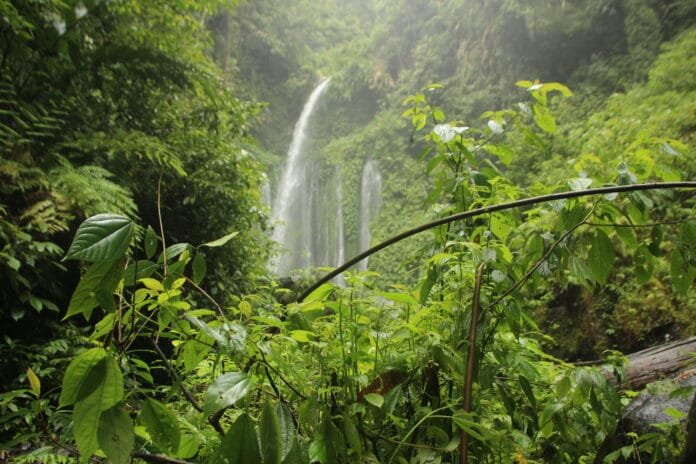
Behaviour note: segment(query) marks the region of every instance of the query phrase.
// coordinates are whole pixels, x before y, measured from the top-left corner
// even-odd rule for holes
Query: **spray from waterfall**
[[[359,244],[359,248],[361,251],[369,248],[371,239],[370,223],[378,217],[381,203],[382,178],[376,162],[371,158],[366,161],[363,167],[361,182],[360,205]],[[359,271],[363,271],[367,270],[368,259],[366,258],[356,265]]]

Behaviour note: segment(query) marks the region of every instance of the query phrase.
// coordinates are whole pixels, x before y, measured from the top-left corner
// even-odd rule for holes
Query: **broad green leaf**
[[[618,237],[631,249],[635,249],[639,247],[638,241],[636,237],[636,233],[634,229],[630,227],[616,227],[615,231]]]
[[[83,386],[88,379],[90,371],[98,365],[107,355],[106,351],[102,348],[92,348],[82,353],[73,359],[68,366],[64,375],[59,403],[59,407],[68,406],[73,404],[79,399],[78,395],[83,388]]]
[[[206,274],[207,266],[205,256],[201,253],[197,253],[194,258],[192,264],[192,279],[194,283],[198,284],[202,281]]]
[[[179,447],[181,435],[176,416],[165,404],[150,398],[148,398],[143,402],[141,411],[139,415],[139,422],[145,426],[151,438],[154,445],[168,453],[176,453]]]
[[[674,249],[670,258],[670,266],[672,282],[674,289],[680,294],[684,295],[691,287],[696,276],[696,268],[690,267],[678,249]]]
[[[219,247],[224,245],[239,234],[239,232],[235,231],[213,241],[205,243],[201,246],[210,247]]]
[[[533,117],[535,122],[539,128],[548,133],[552,134],[556,132],[557,128],[555,119],[549,108],[543,105],[539,104],[535,104],[533,107]]]
[[[323,464],[329,464],[345,462],[346,447],[341,432],[333,423],[328,414],[326,414],[317,433],[313,442],[311,443],[309,452],[311,462],[317,461]]]
[[[253,379],[245,373],[234,372],[219,376],[208,389],[205,396],[204,413],[211,414],[219,410],[235,404],[238,401],[243,398],[250,392],[254,385]]]
[[[314,335],[314,333],[310,331],[304,330],[294,330],[290,332],[290,337],[291,337],[296,340],[303,343],[307,343],[311,341],[310,337]]]
[[[153,278],[144,278],[139,280],[139,282],[143,284],[146,288],[159,292],[163,292],[165,291],[164,287],[161,282]]]
[[[139,279],[151,277],[153,273],[157,270],[158,266],[156,263],[148,260],[138,260],[128,265],[123,276],[124,286],[132,286],[136,284]]]
[[[211,350],[211,342],[203,343],[197,339],[199,339],[206,336],[206,334],[199,334],[197,338],[186,342],[181,350],[180,358],[183,359],[186,372],[192,372]]]
[[[648,247],[649,250],[653,256],[658,257],[662,255],[662,252],[660,248],[664,237],[664,232],[662,226],[659,225],[652,228],[651,235],[651,241]]]
[[[152,258],[157,250],[159,239],[154,229],[149,225],[146,231],[144,243],[145,253],[146,257],[148,260]]]
[[[551,82],[542,84],[542,88],[545,92],[558,91],[564,96],[568,97],[573,95],[572,91],[566,86],[562,84],[555,82]]]
[[[248,415],[244,412],[235,422],[230,428],[223,438],[217,453],[217,458],[214,462],[229,464],[244,464],[261,463],[262,461],[256,434],[252,421]]]
[[[476,439],[480,441],[485,441],[485,437],[483,434],[483,430],[473,419],[469,413],[465,413],[464,411],[460,411],[453,416],[453,420],[458,427]]]
[[[179,458],[186,460],[191,458],[197,454],[201,445],[202,437],[201,439],[198,435],[194,435],[190,433],[182,433],[179,447],[175,455]]]
[[[420,113],[415,115],[412,117],[412,124],[415,130],[418,131],[422,130],[425,126],[427,122],[427,117],[424,113]]]
[[[270,401],[266,401],[262,410],[259,431],[259,436],[261,447],[261,452],[264,464],[281,464],[282,458],[282,451],[283,445],[281,437],[281,429],[279,419],[275,408],[271,405]]]
[[[72,259],[92,262],[96,262],[116,260],[122,257],[130,244],[134,230],[134,225],[131,220],[122,216],[111,214],[99,214],[86,219],[79,227],[64,260]]]
[[[191,245],[187,243],[176,243],[166,248],[159,256],[157,262],[159,264],[163,264],[164,260],[165,255],[168,262],[184,253]]]
[[[95,324],[94,332],[89,337],[94,340],[98,339],[102,337],[113,330],[117,321],[116,319],[117,313],[115,312],[110,312],[103,317],[100,321]]]
[[[98,436],[98,430],[101,413],[94,408],[95,399],[90,396],[85,400],[76,403],[73,412],[73,433],[80,455],[80,463],[84,463],[88,462],[91,456],[99,449]]]
[[[278,418],[280,430],[281,450],[281,456],[283,460],[286,458],[291,451],[295,443],[295,434],[296,434],[293,417],[291,412],[286,405],[282,403],[278,403],[276,407],[276,414]]]
[[[104,452],[112,464],[129,464],[134,444],[134,430],[133,423],[127,411],[121,406],[116,406],[102,413],[100,419],[97,437],[99,446]]]
[[[364,399],[369,403],[378,408],[382,407],[384,403],[384,398],[383,396],[376,393],[370,393],[365,395]]]
[[[310,303],[317,301],[326,299],[335,289],[334,285],[330,283],[325,283],[316,289],[308,295],[305,299],[302,304],[303,307]]]
[[[593,279],[599,283],[605,283],[616,258],[612,242],[603,230],[597,230],[592,240],[592,244],[588,254],[588,262],[587,264]]]
[[[438,267],[432,264],[428,266],[428,270],[426,276],[421,285],[419,289],[419,300],[420,304],[425,304],[432,289],[440,275]]]
[[[567,377],[563,377],[556,385],[556,396],[558,400],[562,399],[567,395],[570,390],[571,386],[570,379]]]
[[[80,462],[87,462],[93,453],[99,448],[98,433],[101,415],[105,411],[110,409],[122,401],[124,395],[122,375],[115,359],[110,356],[105,356],[98,365],[89,372],[87,383],[97,385],[87,396],[80,395],[80,399],[75,404],[73,412],[74,433],[80,454]],[[82,390],[86,389],[83,384]]]
[[[353,419],[346,410],[343,417],[344,432],[346,439],[347,443],[351,449],[358,457],[362,455],[362,443],[356,426]]]
[[[641,245],[635,250],[634,260],[635,270],[637,279],[640,284],[645,284],[650,280],[655,266],[655,260],[653,256],[646,245]]]
[[[34,371],[29,367],[26,372],[27,379],[30,385],[32,391],[37,398],[41,395],[41,383],[39,378]]]
[[[491,217],[490,224],[491,231],[502,241],[504,242],[510,234],[515,228],[515,224],[513,219],[508,215],[498,213],[494,213]]]
[[[523,376],[519,376],[519,382],[522,390],[529,401],[532,409],[536,409],[536,400],[530,383],[527,378]]]
[[[123,261],[119,259],[118,260],[97,262],[92,265],[81,279],[71,298],[67,312],[64,318],[65,319],[77,314],[82,314],[87,321],[91,316],[92,310],[99,305],[98,293],[111,295],[114,292],[121,278],[123,265]]]

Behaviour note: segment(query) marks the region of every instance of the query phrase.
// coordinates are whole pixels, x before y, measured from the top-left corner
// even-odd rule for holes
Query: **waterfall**
[[[376,162],[370,158],[365,163],[363,167],[361,182],[360,203],[359,244],[359,250],[363,251],[369,248],[371,239],[370,224],[378,215],[381,207],[381,201],[382,179]],[[359,271],[364,271],[367,269],[368,259],[366,258],[356,265]]]
[[[323,235],[322,229],[316,227],[321,217],[317,205],[322,203],[317,167],[303,156],[307,139],[307,132],[311,117],[321,96],[328,86],[330,79],[324,79],[313,91],[306,102],[295,126],[292,140],[287,155],[286,161],[272,209],[272,219],[275,225],[273,240],[279,243],[285,251],[271,265],[277,274],[286,275],[293,269],[302,268],[318,264],[314,261],[318,258],[316,234]]]

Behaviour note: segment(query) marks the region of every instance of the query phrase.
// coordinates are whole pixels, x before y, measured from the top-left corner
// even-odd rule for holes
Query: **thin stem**
[[[409,445],[406,441],[410,436],[414,432],[419,428],[422,423],[429,419],[443,418],[446,419],[452,419],[452,416],[439,415],[435,413],[451,408],[447,405],[431,411],[423,416],[419,421],[415,423],[404,437],[404,441],[399,442],[396,448],[393,452],[387,464],[391,464],[398,452],[402,445]]]
[[[632,224],[610,223],[602,223],[586,222],[587,225],[598,227],[607,227],[630,228],[645,228],[654,227],[662,225],[674,225],[681,224],[687,222],[696,220],[696,217],[689,217],[681,219],[675,220],[661,221],[643,224]]]
[[[345,263],[318,280],[304,291],[298,298],[297,302],[302,302],[305,298],[320,286],[334,278],[366,258],[393,244],[424,231],[446,224],[484,214],[563,199],[601,195],[612,193],[651,190],[684,189],[696,189],[696,181],[682,181],[680,182],[661,182],[604,187],[578,191],[561,192],[533,197],[499,204],[482,207],[448,216],[405,231],[382,242],[353,257]]]
[[[207,292],[201,287],[188,277],[185,277],[187,282],[191,285],[198,291],[204,295],[209,301],[211,301],[216,308],[220,317],[222,317],[225,321],[225,316],[224,311],[221,305]]]

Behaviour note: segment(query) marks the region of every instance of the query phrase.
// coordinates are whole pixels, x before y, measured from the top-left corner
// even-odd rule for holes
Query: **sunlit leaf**
[[[597,230],[592,240],[592,245],[588,253],[588,261],[587,265],[594,280],[600,283],[605,283],[611,271],[614,262],[616,258],[613,245],[606,233],[601,230]]]
[[[152,258],[157,250],[158,242],[159,244],[159,238],[152,227],[149,225],[146,231],[144,243],[145,253],[146,257],[148,260]]]
[[[37,398],[41,395],[41,383],[39,378],[34,371],[29,367],[26,372],[27,379],[30,385],[32,391]]]
[[[116,260],[122,257],[130,244],[134,230],[134,225],[131,220],[122,216],[111,214],[99,214],[86,219],[79,227],[64,260],[73,259],[92,262]]]
[[[284,460],[289,455],[295,444],[295,437],[296,433],[294,425],[294,420],[291,412],[286,405],[282,403],[278,403],[276,407],[276,416],[277,414],[280,430],[281,452],[281,459]]]
[[[90,371],[96,367],[107,355],[106,351],[102,348],[92,348],[82,353],[73,359],[68,366],[64,375],[59,403],[59,407],[69,406],[76,402],[79,398],[80,391],[83,390],[83,386],[88,379]],[[88,390],[84,393],[90,393]]]
[[[154,444],[158,447],[170,453],[174,453],[179,449],[181,434],[176,417],[172,411],[164,404],[148,397],[142,404],[142,408],[139,415],[139,420],[146,428]]]
[[[99,447],[103,450],[110,462],[114,464],[128,464],[131,459],[131,454],[134,444],[134,430],[133,423],[127,411],[122,406],[116,406],[102,413],[99,421],[98,438]]]
[[[262,409],[259,430],[259,439],[261,446],[261,452],[264,464],[281,464],[282,459],[283,443],[281,439],[281,430],[279,418],[275,409],[269,401],[266,401]]]
[[[370,393],[365,395],[364,399],[369,403],[378,408],[381,408],[384,404],[384,398],[383,396],[376,393]]]
[[[200,246],[211,247],[220,247],[224,245],[239,234],[239,232],[235,231],[213,241],[205,243]]]
[[[218,377],[208,389],[205,395],[204,413],[211,414],[219,410],[233,405],[238,401],[245,397],[254,387],[254,383],[253,378],[246,374],[238,372],[233,372]]]
[[[91,318],[92,310],[100,304],[98,296],[100,292],[107,295],[113,294],[122,276],[123,261],[118,260],[94,263],[85,274],[80,281],[72,296],[64,319],[80,313],[87,319]]]

